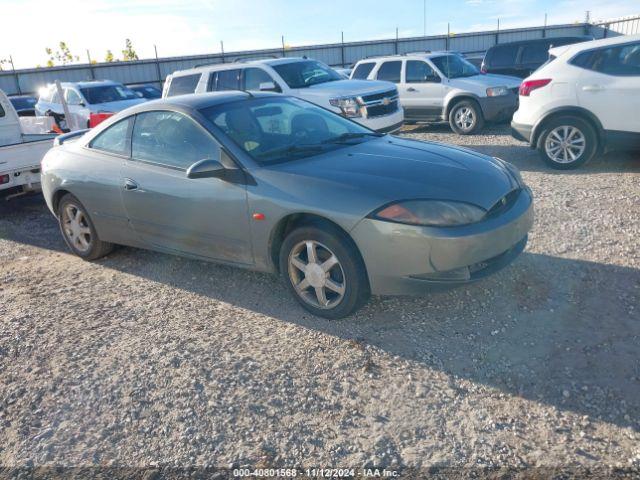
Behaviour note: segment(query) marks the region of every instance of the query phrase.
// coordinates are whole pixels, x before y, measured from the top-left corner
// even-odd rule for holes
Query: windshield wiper
[[[386,134],[374,132],[348,132],[350,133],[345,133],[333,138],[326,140],[322,142],[323,144],[332,143],[341,143],[349,140],[361,138],[369,136],[376,137],[381,137]]]
[[[325,149],[321,145],[315,144],[300,144],[298,145],[292,145],[271,149],[257,155],[261,158],[282,155],[310,152],[321,151]]]

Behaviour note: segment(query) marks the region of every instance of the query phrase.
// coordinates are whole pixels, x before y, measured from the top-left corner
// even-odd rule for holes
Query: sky
[[[220,52],[220,40],[224,40],[225,52],[280,47],[282,34],[286,45],[295,46],[339,42],[343,31],[345,41],[369,40],[395,37],[396,26],[401,37],[418,36],[424,33],[424,0],[128,0],[59,0],[52,2],[41,0],[0,0],[0,60],[12,56],[16,69],[47,65],[46,47],[55,48],[60,41],[65,41],[73,54],[79,56],[81,63],[87,63],[87,49],[94,60],[103,62],[107,50],[112,50],[116,58],[121,57],[126,38],[130,38],[140,58],[153,58],[156,45],[160,57]],[[495,28],[498,17],[502,28],[542,25],[547,12],[549,24],[570,23],[584,20],[586,10],[590,10],[593,20],[640,14],[640,0],[617,0],[606,2],[602,0],[426,0],[426,34],[431,35],[446,33],[448,21],[454,33]]]

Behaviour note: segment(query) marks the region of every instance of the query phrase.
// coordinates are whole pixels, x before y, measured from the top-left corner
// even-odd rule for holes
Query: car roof
[[[593,36],[583,35],[568,35],[564,36],[548,37],[532,39],[501,43],[492,46],[486,51],[498,49],[505,47],[509,47],[525,45],[535,43],[554,42],[566,40],[587,41],[593,40]]]
[[[90,81],[70,82],[61,82],[61,86],[65,87],[69,87],[86,88],[98,86],[118,85],[122,85],[122,83],[109,80],[94,80]],[[55,84],[49,84],[50,87]]]
[[[176,71],[172,73],[172,77],[181,76],[196,74],[206,72],[222,70],[228,70],[238,68],[244,68],[249,66],[264,65],[274,66],[302,61],[314,61],[316,60],[300,57],[284,57],[280,58],[259,59],[244,61],[240,61],[232,63],[217,63],[198,66],[188,69]]]
[[[127,110],[129,112],[137,112],[149,110],[156,110],[164,107],[196,110],[241,100],[246,100],[252,98],[259,98],[273,96],[283,99],[283,95],[269,92],[249,92],[234,90],[222,91],[182,95],[159,99],[145,102]]]
[[[549,51],[550,54],[556,56],[567,54],[572,55],[580,52],[603,47],[636,42],[640,40],[640,34],[636,34],[634,35],[625,35],[614,37],[573,44],[551,48]]]
[[[451,55],[458,56],[462,55],[458,52],[452,51],[432,51],[428,52],[412,52],[408,53],[391,55],[381,56],[368,57],[360,60],[356,63],[365,63],[369,62],[371,63],[381,61],[391,60],[414,59],[426,59],[438,57],[445,55]]]

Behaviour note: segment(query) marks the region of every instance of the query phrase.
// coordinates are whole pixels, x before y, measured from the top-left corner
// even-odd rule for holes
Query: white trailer
[[[25,133],[25,131],[32,132],[40,129],[44,132],[50,127],[46,118],[39,121],[34,119],[24,120],[28,124],[23,125],[21,119],[17,114],[4,92],[0,89],[0,197],[10,197],[40,190],[40,162],[44,155],[53,145],[53,138],[57,135],[54,133]]]

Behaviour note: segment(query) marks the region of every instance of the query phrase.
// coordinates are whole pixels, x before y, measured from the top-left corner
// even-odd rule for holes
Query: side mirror
[[[276,92],[281,91],[273,81],[268,81],[270,82],[263,82],[259,84],[259,90],[262,91],[271,91]]]
[[[187,173],[187,178],[191,179],[210,178],[221,178],[225,176],[226,168],[218,160],[210,159],[204,159],[195,163],[188,168]]]
[[[86,106],[85,102],[81,101],[77,104],[81,107],[86,107]]]

